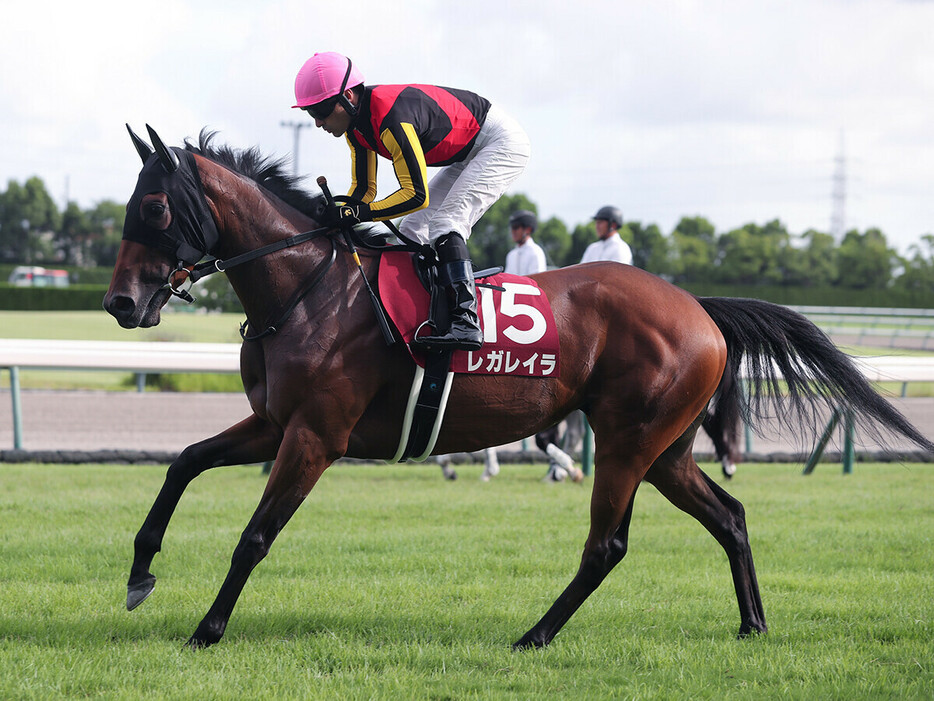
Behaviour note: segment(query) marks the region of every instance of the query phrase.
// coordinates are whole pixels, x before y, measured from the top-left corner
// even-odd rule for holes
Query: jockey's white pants
[[[429,206],[405,217],[399,227],[402,233],[423,243],[432,243],[449,232],[457,232],[467,241],[473,227],[483,214],[499,199],[524,170],[530,156],[530,142],[523,128],[509,115],[492,105],[471,150],[463,161],[443,167],[429,182]]]

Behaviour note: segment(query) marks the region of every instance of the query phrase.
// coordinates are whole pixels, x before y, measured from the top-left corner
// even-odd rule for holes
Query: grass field
[[[0,465],[0,671],[0,699],[100,698],[207,699],[697,699],[922,699],[934,693],[934,574],[932,570],[934,465],[859,465],[849,477],[826,465],[804,478],[796,465],[743,465],[728,489],[744,502],[770,633],[737,642],[738,613],[724,552],[702,528],[645,485],[637,497],[628,556],[545,650],[514,654],[509,645],[536,622],[573,575],[586,534],[589,486],[541,484],[542,466],[507,466],[492,484],[478,482],[481,465],[461,467],[458,482],[442,481],[435,466],[338,465],[330,469],[251,577],[220,645],[193,653],[182,646],[208,608],[224,576],[231,552],[264,487],[258,466],[211,471],[194,482],[176,514],[153,570],[159,578],[154,595],[134,612],[124,611],[125,588],[134,537],[161,483],[164,467]]]

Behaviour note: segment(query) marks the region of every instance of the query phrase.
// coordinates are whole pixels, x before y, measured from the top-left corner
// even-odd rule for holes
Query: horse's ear
[[[148,131],[157,155],[167,173],[172,173],[178,170],[180,164],[178,157],[172,150],[167,147],[155,131],[150,125],[145,124]]]
[[[144,164],[145,164],[148,159],[154,152],[153,148],[140,138],[132,129],[127,122],[126,126],[132,141],[136,149]]]

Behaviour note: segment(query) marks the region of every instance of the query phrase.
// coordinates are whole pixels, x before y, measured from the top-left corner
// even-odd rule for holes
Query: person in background
[[[581,259],[581,263],[586,263],[600,261],[613,261],[629,265],[632,265],[632,255],[630,247],[620,236],[618,232],[623,223],[622,211],[616,207],[607,205],[600,208],[594,216],[598,240],[588,245]]]
[[[581,259],[581,263],[604,261],[613,261],[629,265],[633,264],[630,246],[620,237],[618,231],[624,222],[620,208],[608,205],[600,208],[594,216],[598,240],[588,245]],[[536,434],[536,443],[549,454],[551,461],[546,480],[560,481],[569,476],[576,482],[582,480],[583,474],[579,468],[574,467],[572,457],[556,446],[558,430],[556,426]],[[586,429],[582,411],[577,410],[567,417],[565,424],[567,428],[564,441],[564,445],[573,451]]]
[[[509,221],[511,237],[515,244],[514,248],[507,253],[505,264],[505,273],[526,276],[542,272],[547,269],[546,257],[542,248],[533,240],[532,236],[537,226],[537,217],[531,210],[518,210],[511,215]]]

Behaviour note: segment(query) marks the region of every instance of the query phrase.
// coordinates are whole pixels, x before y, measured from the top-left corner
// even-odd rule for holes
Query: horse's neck
[[[257,249],[314,227],[314,222],[249,181],[211,162],[202,167],[200,162],[203,188],[219,228],[219,240],[215,253],[219,259],[229,259]],[[269,254],[227,271],[227,276],[249,318],[258,323],[287,303],[292,294],[307,278],[310,272],[325,264],[331,253],[331,244],[326,238],[306,242],[296,247]]]

